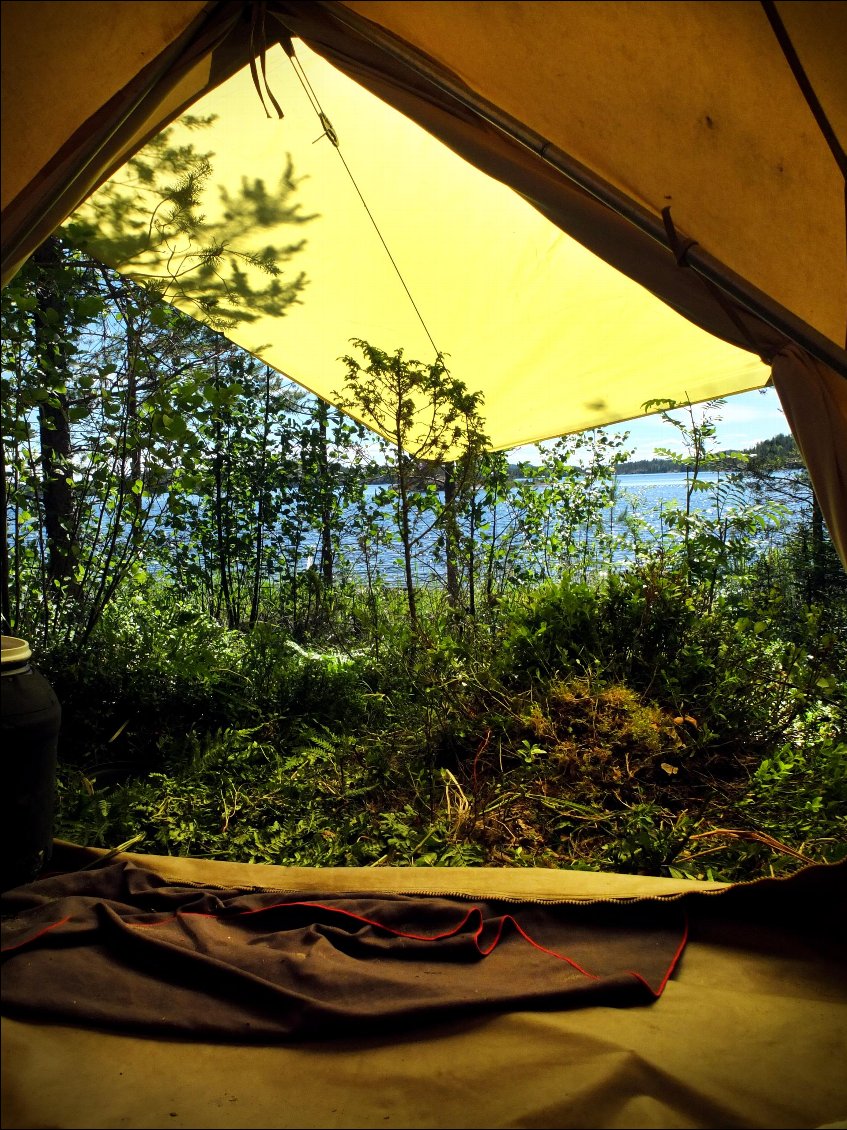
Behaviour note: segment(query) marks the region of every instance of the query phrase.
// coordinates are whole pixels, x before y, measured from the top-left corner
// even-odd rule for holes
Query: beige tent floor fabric
[[[680,966],[657,1005],[648,1009],[588,1008],[574,1012],[514,1013],[481,1022],[428,1028],[417,1036],[337,1042],[307,1047],[236,1047],[178,1041],[144,1040],[61,1026],[3,1021],[3,1126],[9,1130],[29,1128],[336,1127],[816,1127],[837,1124],[847,1116],[847,1075],[841,1070],[847,1039],[847,979],[843,962],[807,937],[783,930],[765,931],[701,914]],[[703,885],[638,876],[480,869],[296,869],[134,856],[183,881],[218,883],[251,881],[288,890],[322,884],[385,881],[386,889],[483,890],[489,895],[550,898],[675,896]],[[724,902],[721,896],[700,901],[708,911]]]

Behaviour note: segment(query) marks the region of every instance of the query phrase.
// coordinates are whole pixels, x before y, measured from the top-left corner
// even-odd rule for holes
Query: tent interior
[[[753,2],[313,2],[3,0],[3,285],[60,225],[93,254],[136,280],[163,279],[174,306],[204,317],[202,255],[156,223],[156,198],[134,176],[133,157],[166,135],[214,155],[202,212],[212,240],[240,186],[294,183],[303,226],[304,300],[280,316],[233,317],[224,335],[296,382],[332,402],[339,379],[338,359],[354,336],[425,359],[443,351],[451,372],[481,394],[489,442],[498,450],[641,416],[650,399],[695,403],[773,384],[806,464],[832,540],[847,567],[847,218],[845,214],[847,5],[816,0]],[[478,868],[287,868],[105,851],[56,841],[49,873],[4,895],[3,1125],[11,1127],[720,1126],[847,1127],[845,865],[810,866],[787,879],[728,884],[585,871]],[[239,234],[242,266],[293,231],[272,225]],[[246,266],[231,297],[238,314],[263,286]],[[125,204],[149,237],[139,242]]]

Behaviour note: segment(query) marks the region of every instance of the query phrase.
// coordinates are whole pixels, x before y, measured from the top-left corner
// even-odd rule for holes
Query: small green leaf
[[[104,308],[104,303],[102,298],[98,295],[88,295],[79,299],[76,305],[76,313],[80,316],[86,318],[92,318],[101,313]]]

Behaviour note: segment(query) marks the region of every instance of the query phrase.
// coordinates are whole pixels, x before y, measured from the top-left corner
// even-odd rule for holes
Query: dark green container
[[[2,657],[0,680],[2,715],[2,745],[3,787],[0,795],[2,848],[0,863],[3,890],[29,882],[37,877],[51,857],[52,851],[56,787],[57,746],[61,717],[61,707],[51,685],[31,664],[31,650],[26,640],[2,635]]]

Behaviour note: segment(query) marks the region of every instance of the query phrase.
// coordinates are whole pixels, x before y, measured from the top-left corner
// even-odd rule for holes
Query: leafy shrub
[[[163,746],[171,734],[186,734],[193,729],[211,730],[229,723],[245,724],[258,718],[247,680],[242,671],[243,641],[239,633],[227,631],[207,615],[175,598],[171,591],[149,583],[109,606],[88,644],[81,648],[56,647],[39,658],[40,666],[53,685],[64,710],[60,754],[66,762],[105,772],[107,767],[117,774],[161,767]]]
[[[597,593],[589,584],[566,578],[560,582],[544,584],[534,591],[524,607],[517,606],[505,620],[499,673],[522,687],[536,680],[585,673],[595,666],[599,649],[599,629],[600,613]]]

